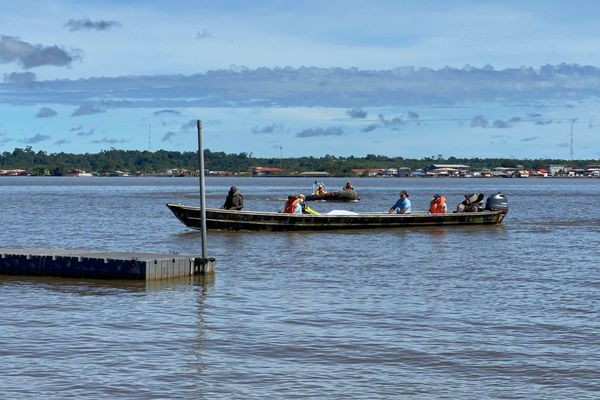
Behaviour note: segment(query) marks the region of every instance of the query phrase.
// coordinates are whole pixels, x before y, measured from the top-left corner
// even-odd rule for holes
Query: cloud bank
[[[42,142],[47,140],[50,139],[50,136],[41,134],[37,134],[29,138],[24,139],[24,142],[28,144],[34,144]]]
[[[95,114],[105,112],[105,110],[92,105],[82,105],[72,112],[71,116],[79,116]]]
[[[169,141],[174,137],[176,136],[176,133],[172,131],[167,131],[163,136],[161,140],[164,142]]]
[[[4,82],[9,83],[13,83],[13,84],[30,86],[34,83],[36,79],[36,75],[31,72],[13,72],[4,75]]]
[[[167,115],[180,116],[181,114],[182,113],[176,110],[166,109],[163,110],[160,110],[153,113],[153,115],[157,116],[160,115]]]
[[[54,109],[46,107],[42,107],[44,108],[40,108],[35,117],[38,118],[47,118],[56,116],[58,114]]]
[[[128,141],[124,139],[108,138],[107,139],[106,137],[101,139],[92,141],[89,143],[98,144],[113,144],[124,143]]]
[[[111,21],[101,20],[93,21],[87,18],[83,19],[72,19],[67,21],[64,25],[66,27],[72,32],[81,31],[90,31],[88,30],[105,31],[117,27],[121,27],[120,23],[116,21]]]
[[[75,52],[69,52],[57,46],[45,46],[40,44],[34,45],[21,40],[15,37],[0,35],[0,63],[7,63],[16,62],[26,69],[42,66],[68,66],[75,60],[80,59],[79,55]]]
[[[279,124],[270,124],[272,125],[260,126],[254,126],[251,131],[254,134],[272,134],[276,132],[279,128]]]
[[[202,30],[197,32],[196,36],[196,40],[200,40],[205,39],[212,38],[212,34],[207,30],[205,29]]]
[[[367,112],[365,111],[361,108],[354,108],[353,109],[349,109],[346,113],[353,119],[363,119],[367,117]]]
[[[325,129],[319,127],[317,128],[312,128],[303,130],[297,133],[296,137],[306,138],[308,137],[331,136],[341,136],[344,132],[341,127],[329,127]]]
[[[389,106],[450,105],[469,103],[495,102],[527,104],[553,101],[565,103],[593,97],[600,97],[600,68],[573,64],[544,65],[537,69],[531,67],[509,68],[501,70],[481,68],[444,68],[440,69],[403,67],[387,70],[368,71],[356,69],[304,67],[266,68],[251,69],[240,67],[191,75],[171,75],[106,77],[72,80],[38,81],[25,91],[0,83],[0,101],[41,102],[68,104],[81,104],[104,98],[111,99],[112,104],[163,108],[198,107],[263,107],[267,106],[304,107],[341,107],[351,110],[350,116],[360,117],[362,108],[366,104],[373,107]],[[75,58],[56,46],[44,47],[40,45],[35,46],[3,35],[0,44],[0,62],[18,61],[26,68],[41,65],[69,65]],[[419,114],[410,112],[399,119],[416,120]]]

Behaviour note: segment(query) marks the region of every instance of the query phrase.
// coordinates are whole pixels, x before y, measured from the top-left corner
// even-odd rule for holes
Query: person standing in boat
[[[412,209],[411,201],[408,199],[409,195],[405,189],[399,192],[400,198],[396,202],[389,210],[388,213],[390,214],[395,212],[399,214],[409,214]]]
[[[231,186],[227,196],[225,202],[222,207],[227,210],[242,210],[244,206],[243,196],[239,190],[235,186]]]
[[[430,203],[429,213],[433,214],[442,213],[446,213],[447,211],[446,199],[442,196],[441,195],[436,193],[433,197]]]

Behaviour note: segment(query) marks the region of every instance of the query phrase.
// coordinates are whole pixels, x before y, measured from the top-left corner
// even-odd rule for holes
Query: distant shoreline
[[[205,175],[206,178],[269,178],[273,179],[278,178],[300,178],[321,180],[334,179],[420,179],[482,179],[486,180],[491,179],[507,179],[526,180],[530,179],[535,180],[544,179],[600,179],[600,176],[531,176],[526,178],[522,177],[498,176],[489,177],[473,176],[466,177],[464,176],[401,176],[403,177],[393,176],[384,177],[378,176],[338,176],[318,177],[291,175],[266,175],[262,176],[242,175],[226,175],[222,176],[216,175]],[[193,178],[198,179],[196,175],[179,176],[161,175],[139,175],[117,176],[78,176],[64,175],[58,176],[46,175],[0,175],[0,179],[5,178],[32,177],[41,178],[65,178],[84,179],[95,178],[99,179],[104,178]]]

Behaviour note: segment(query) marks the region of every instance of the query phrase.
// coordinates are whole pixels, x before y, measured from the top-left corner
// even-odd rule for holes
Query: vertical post
[[[280,145],[279,147],[280,149],[280,168],[283,169],[282,153],[282,148],[284,147]]]
[[[205,193],[204,165],[204,157],[202,137],[202,125],[201,120],[197,120],[198,142],[199,171],[200,206],[201,220],[201,224],[202,258],[206,260],[207,256],[206,241],[207,241],[206,226]]]
[[[571,120],[570,139],[570,158],[572,162],[574,158],[573,145],[574,138],[573,135],[573,125],[575,121],[574,119],[572,120]]]

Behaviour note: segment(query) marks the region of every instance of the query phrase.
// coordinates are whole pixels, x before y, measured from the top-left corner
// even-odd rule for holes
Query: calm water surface
[[[213,280],[193,279],[167,283],[126,282],[0,277],[0,390],[4,399],[88,398],[193,399],[300,398],[597,398],[600,391],[600,216],[600,180],[534,179],[353,179],[362,201],[356,204],[314,204],[313,209],[386,210],[395,202],[399,189],[409,190],[414,208],[425,210],[433,193],[444,193],[453,208],[468,192],[503,192],[509,198],[510,214],[501,226],[413,228],[389,231],[318,233],[247,233],[209,232],[209,254],[217,258],[217,274]],[[185,228],[163,204],[169,201],[197,205],[197,178],[44,178],[1,178],[0,247],[79,248],[195,254],[200,250],[200,234]],[[298,178],[208,178],[207,182],[208,206],[220,206],[231,183],[244,192],[247,209],[278,210],[288,192],[309,192],[313,180]],[[329,189],[343,186],[345,179],[328,179]]]

